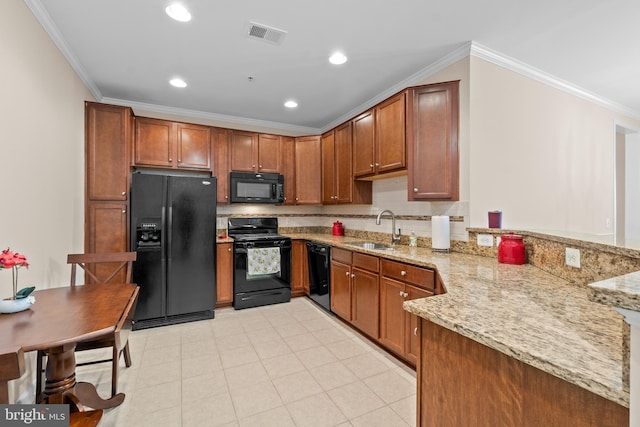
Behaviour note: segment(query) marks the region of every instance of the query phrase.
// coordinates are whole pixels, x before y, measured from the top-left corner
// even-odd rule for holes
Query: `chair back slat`
[[[132,277],[132,263],[137,259],[137,252],[118,252],[116,253],[98,253],[76,254],[68,254],[67,263],[71,265],[71,275],[70,286],[76,286],[76,280],[77,266],[83,269],[91,280],[88,282],[103,283],[108,283],[119,273],[124,269],[126,273],[125,283],[131,283]],[[95,273],[91,271],[91,267],[100,264],[115,263],[120,262],[112,271],[110,275],[106,278],[99,278]]]

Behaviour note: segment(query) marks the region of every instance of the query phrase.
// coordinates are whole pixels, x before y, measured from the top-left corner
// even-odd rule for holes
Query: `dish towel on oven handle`
[[[269,248],[247,248],[247,259],[248,265],[247,270],[247,274],[251,276],[260,275],[266,275],[275,274],[280,272],[281,259],[279,247],[273,247]]]

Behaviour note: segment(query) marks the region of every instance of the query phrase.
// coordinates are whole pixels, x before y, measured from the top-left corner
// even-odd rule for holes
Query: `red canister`
[[[511,234],[502,235],[500,243],[498,247],[498,260],[500,263],[513,264],[524,264],[526,260],[526,255],[525,246],[523,240],[523,236],[510,233]]]
[[[332,230],[332,235],[337,236],[343,236],[344,234],[344,229],[342,224],[340,221],[336,221],[333,225]]]

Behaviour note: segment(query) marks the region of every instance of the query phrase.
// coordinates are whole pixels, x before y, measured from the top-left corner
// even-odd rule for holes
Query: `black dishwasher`
[[[330,294],[330,246],[313,242],[307,241],[308,264],[309,278],[310,298],[327,311],[331,313]]]

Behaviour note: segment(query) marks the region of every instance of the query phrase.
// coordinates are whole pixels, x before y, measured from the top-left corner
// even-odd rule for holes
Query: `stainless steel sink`
[[[366,249],[385,250],[393,250],[394,248],[387,245],[373,242],[354,242],[346,244],[359,247]]]

